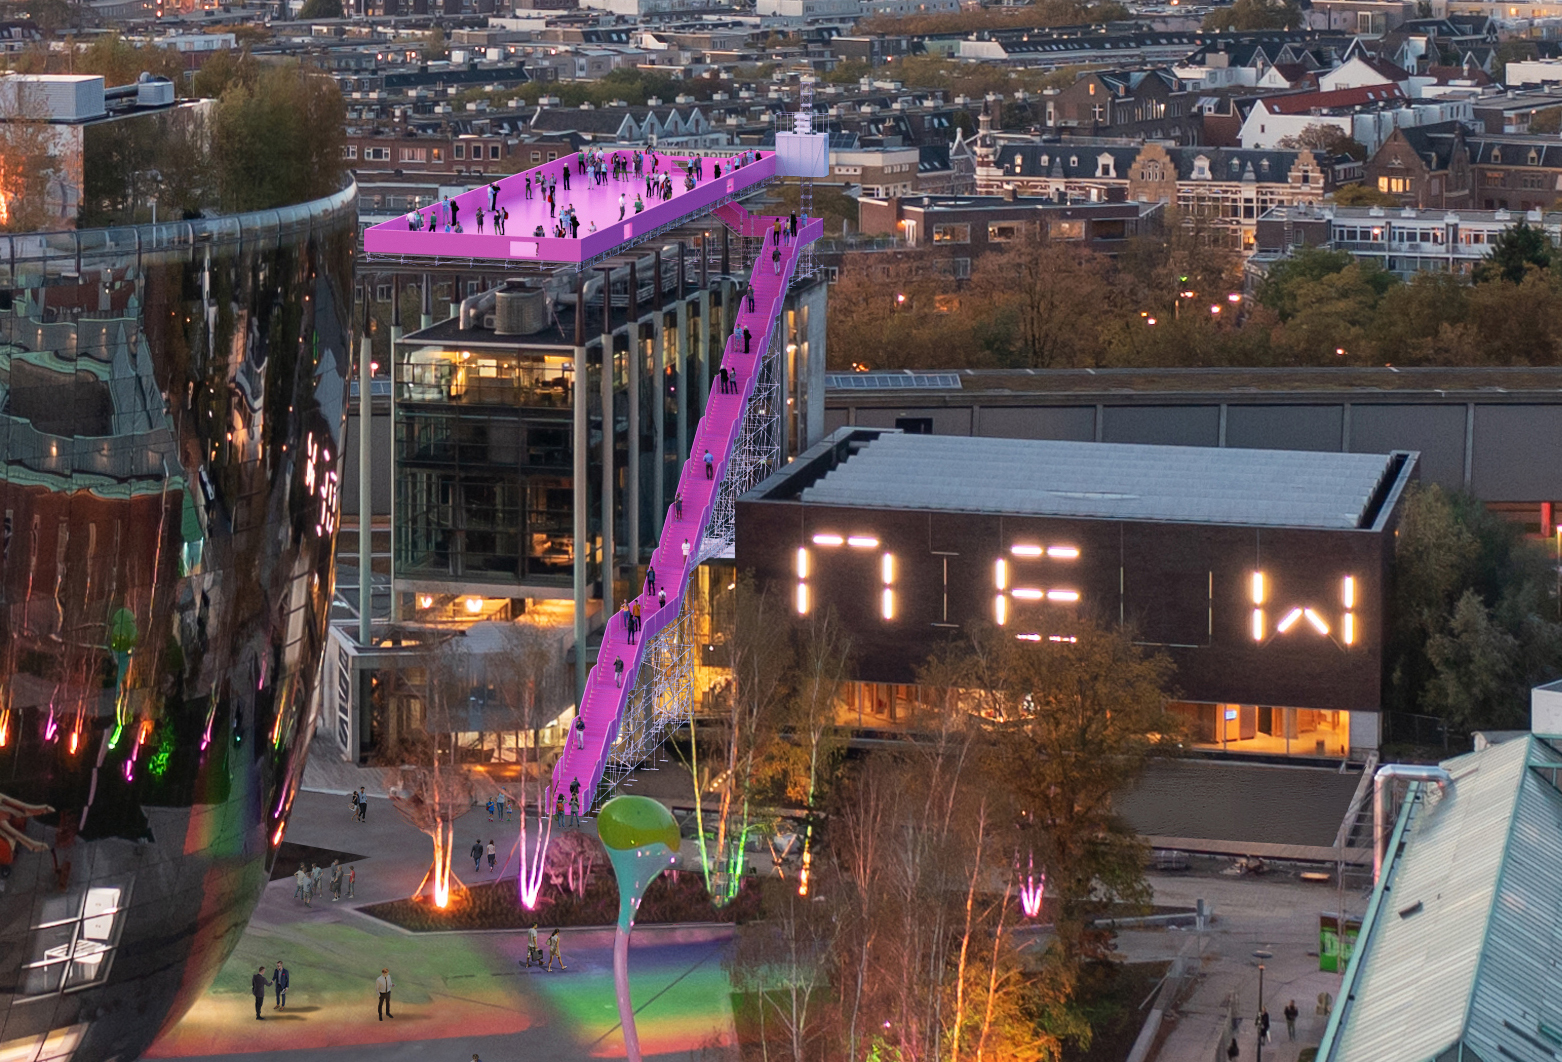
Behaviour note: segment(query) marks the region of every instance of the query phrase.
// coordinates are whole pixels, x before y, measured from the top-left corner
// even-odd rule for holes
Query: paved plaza
[[[511,931],[411,934],[356,911],[357,906],[410,895],[426,868],[431,842],[402,821],[386,799],[372,799],[365,824],[352,822],[346,796],[306,791],[298,796],[286,840],[318,851],[359,855],[355,900],[318,898],[311,909],[295,898],[292,878],[272,881],[240,943],[210,990],[183,1020],[163,1034],[146,1057],[194,1059],[242,1054],[264,1058],[322,1058],[384,1062],[439,1059],[462,1062],[476,1053],[486,1062],[539,1058],[560,1060],[623,1057],[611,979],[611,930],[565,930],[562,950],[568,971],[524,970],[525,934]],[[732,1042],[729,984],[719,961],[729,930],[638,928],[631,963],[641,1045],[647,1058],[696,1061],[706,1048]],[[277,1010],[268,994],[262,1022],[255,1021],[249,978],[259,965],[271,970],[279,958],[289,967],[291,984],[286,1009]],[[465,855],[475,837],[493,838],[500,853],[511,851],[519,832],[516,824],[489,823],[486,811],[478,807],[457,822],[457,857]],[[387,966],[395,983],[393,1020],[377,1019],[374,978]],[[481,882],[490,876],[458,857],[457,872],[464,881]]]

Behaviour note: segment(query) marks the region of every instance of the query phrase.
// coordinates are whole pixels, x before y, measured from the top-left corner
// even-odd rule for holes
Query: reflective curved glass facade
[[[260,895],[303,767],[333,576],[332,552],[349,367],[356,187],[332,197],[279,211],[139,228],[0,237],[0,888],[0,1060],[131,1061],[207,987],[236,943]]]

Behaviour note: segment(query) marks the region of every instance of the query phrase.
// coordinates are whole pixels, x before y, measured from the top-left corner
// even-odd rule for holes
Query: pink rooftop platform
[[[458,206],[462,232],[443,232],[441,203],[419,209],[425,228],[413,230],[408,215],[367,228],[364,235],[365,252],[389,255],[573,263],[588,263],[660,230],[699,216],[777,176],[777,159],[774,151],[754,150],[725,157],[700,157],[702,177],[690,190],[683,179],[694,157],[645,150],[643,174],[610,177],[600,185],[577,167],[578,153],[492,182],[498,185],[497,205],[510,212],[504,236],[492,232],[489,184],[481,184],[451,199]],[[540,178],[555,179],[557,216],[562,217],[567,206],[573,206],[580,223],[578,239],[553,237],[554,220],[547,199],[536,190]],[[646,197],[644,171],[649,173],[653,158],[657,161],[656,175],[671,171],[674,191],[669,201]],[[630,148],[604,151],[604,159],[633,157]],[[485,214],[481,233],[477,229],[477,208]],[[569,168],[571,187],[566,191],[562,171]],[[633,207],[638,194],[645,208],[638,214]],[[430,216],[436,218],[434,231],[425,227]],[[532,187],[532,198],[525,197],[528,180]],[[618,200],[624,196],[623,219]],[[545,235],[534,235],[539,224]],[[719,166],[720,177],[711,176]]]

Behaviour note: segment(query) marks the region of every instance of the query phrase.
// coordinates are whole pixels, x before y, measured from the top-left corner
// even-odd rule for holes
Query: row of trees
[[[1164,238],[1138,238],[1113,260],[1076,242],[1033,236],[977,259],[966,283],[936,268],[943,259],[858,252],[846,258],[832,296],[829,349],[832,366],[866,365],[872,368],[1382,365],[1547,365],[1562,362],[1559,332],[1550,324],[1562,310],[1562,271],[1554,268],[1544,235],[1519,223],[1497,240],[1489,261],[1474,277],[1424,272],[1408,282],[1344,252],[1305,249],[1273,266],[1252,299],[1244,296],[1239,259],[1170,218]]]
[[[731,626],[733,686],[696,730],[691,763],[705,810],[699,828],[708,883],[717,898],[734,894],[746,837],[776,831],[775,807],[803,812],[801,871],[769,882],[763,921],[741,927],[727,966],[750,1005],[768,1049],[801,1059],[1052,1059],[1066,1042],[1088,1044],[1091,1030],[1075,997],[1082,973],[1111,958],[1111,939],[1094,921],[1114,905],[1146,903],[1142,845],[1114,810],[1112,797],[1175,744],[1180,724],[1164,710],[1170,664],[1145,654],[1120,632],[1081,623],[1072,642],[1024,643],[993,629],[973,630],[926,663],[905,741],[869,753],[845,756],[839,698],[853,658],[851,638],[827,610],[786,638],[785,606],[740,577]],[[1044,920],[1056,930],[1047,944],[1026,949],[1020,891],[1045,874]]]

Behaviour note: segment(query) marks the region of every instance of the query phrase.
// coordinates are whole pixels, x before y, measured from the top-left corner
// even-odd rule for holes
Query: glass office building
[[[332,197],[261,213],[128,227],[0,237],[0,932],[0,1059],[17,1062],[133,1060],[206,989],[239,938],[263,888],[303,769],[331,589],[350,339],[356,188]]]

